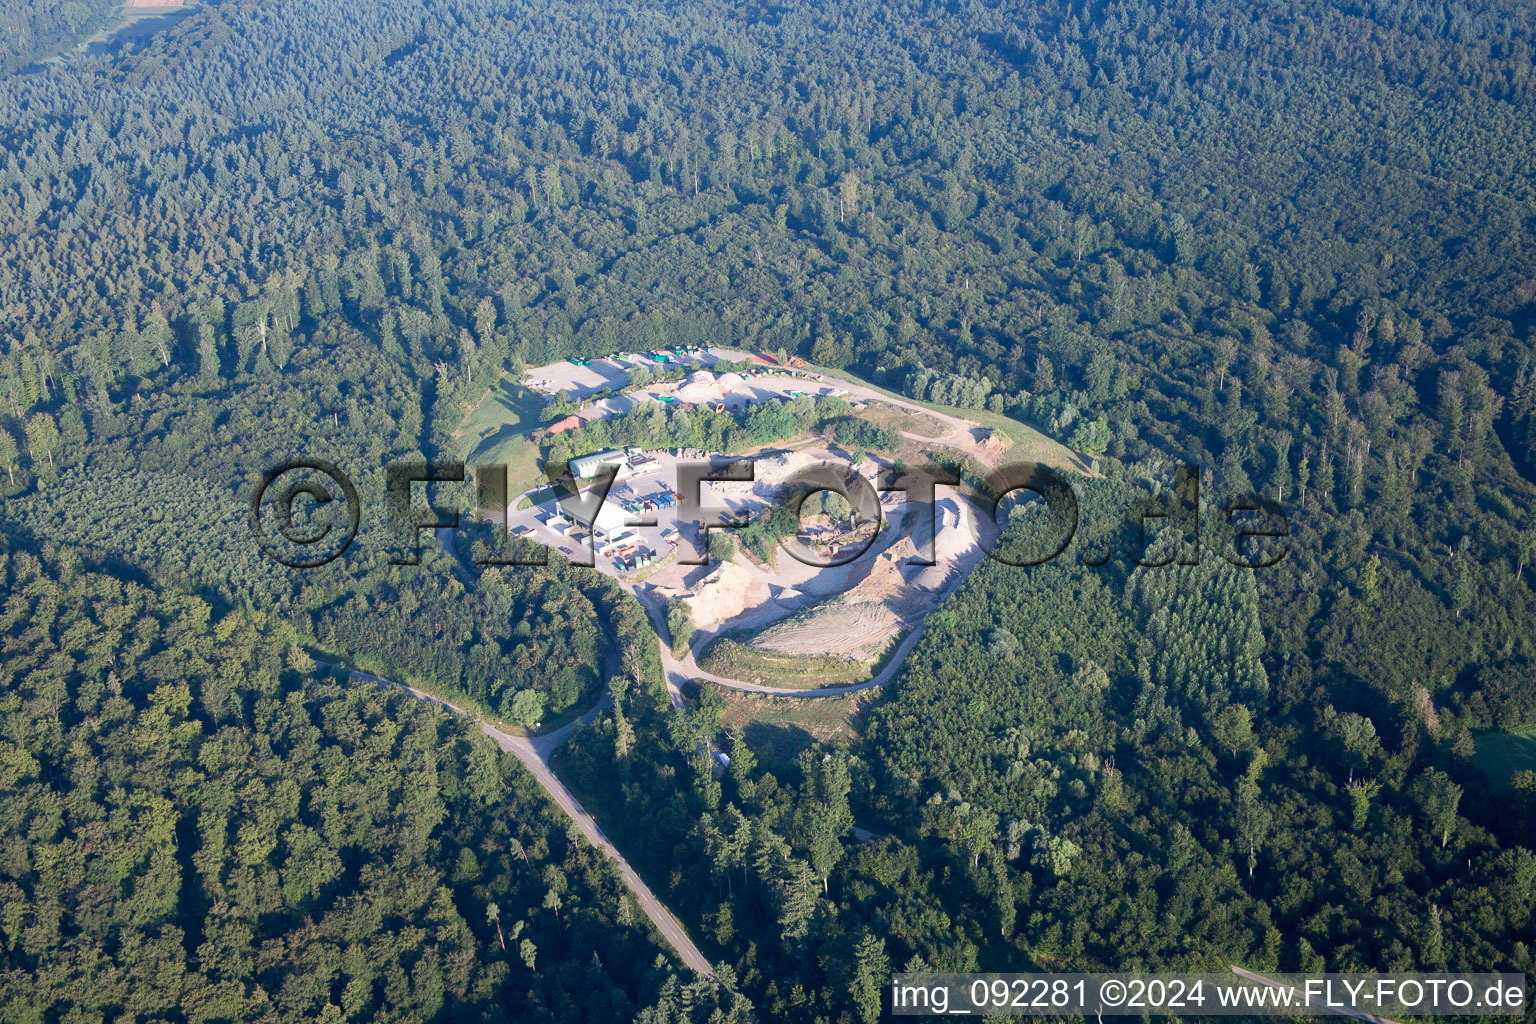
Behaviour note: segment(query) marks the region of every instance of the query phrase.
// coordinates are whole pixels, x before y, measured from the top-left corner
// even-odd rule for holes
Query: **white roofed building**
[[[625,532],[630,514],[616,502],[606,501],[598,508],[595,516],[589,516],[576,508],[575,503],[568,500],[561,503],[561,511],[572,520],[591,531],[595,536],[604,540],[612,539]]]

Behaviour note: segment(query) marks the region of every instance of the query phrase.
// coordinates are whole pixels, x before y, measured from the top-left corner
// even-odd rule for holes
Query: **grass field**
[[[721,637],[711,643],[697,660],[701,669],[724,677],[748,681],[761,685],[790,689],[842,685],[862,682],[871,676],[871,664],[840,658],[788,655],[756,650],[728,637]]]
[[[539,447],[527,437],[541,425],[540,415],[546,401],[543,396],[504,376],[469,413],[455,433],[468,464],[473,465],[505,464],[508,468],[509,496],[515,498],[544,479],[539,462]]]
[[[856,740],[860,732],[864,715],[878,700],[877,691],[863,691],[842,697],[805,699],[752,695],[723,688],[715,688],[726,697],[727,705],[721,717],[726,733],[743,736],[758,758],[774,771],[793,763],[795,756],[812,742],[846,744]]]
[[[945,436],[948,432],[947,428],[933,417],[882,403],[871,403],[856,415],[878,427],[898,432],[907,432],[934,439]]]
[[[170,27],[194,9],[196,5],[185,0],[127,0],[116,16],[94,34],[78,43],[77,48],[83,50],[95,48],[91,52],[117,48],[126,42],[139,42],[156,32]]]
[[[1489,779],[1496,789],[1509,789],[1514,772],[1525,770],[1536,771],[1536,727],[1526,727],[1519,730],[1483,733],[1475,738],[1476,747],[1473,762]]]

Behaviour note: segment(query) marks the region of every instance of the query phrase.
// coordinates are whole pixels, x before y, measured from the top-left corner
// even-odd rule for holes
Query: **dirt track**
[[[618,863],[623,882],[634,895],[639,906],[688,967],[707,978],[714,978],[714,972],[707,959],[691,941],[682,927],[652,892],[577,799],[551,771],[549,761],[554,752],[574,731],[575,721],[548,733],[533,737],[513,736],[479,719],[480,729],[504,751],[516,757],[560,808],[578,827],[587,840]],[[350,670],[351,678],[389,686],[399,686],[415,698],[437,704],[448,711],[473,717],[471,713],[425,692],[366,672]],[[605,697],[579,719],[585,724],[591,724],[610,698]]]

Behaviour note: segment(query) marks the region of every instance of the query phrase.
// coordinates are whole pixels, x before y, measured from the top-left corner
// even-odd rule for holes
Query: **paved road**
[[[480,729],[504,751],[516,757],[589,841],[617,862],[625,885],[634,895],[639,906],[688,967],[707,978],[715,978],[712,967],[678,922],[656,897],[573,794],[552,772],[548,761],[553,753],[574,732],[575,720],[552,732],[533,737],[513,736],[480,719]],[[399,686],[414,697],[436,704],[450,711],[475,717],[469,712],[420,690],[358,670],[351,670],[352,678],[388,686]],[[605,693],[604,699],[582,716],[580,721],[590,725],[610,699]]]

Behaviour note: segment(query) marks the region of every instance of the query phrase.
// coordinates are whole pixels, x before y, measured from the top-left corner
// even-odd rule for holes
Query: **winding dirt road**
[[[579,801],[551,770],[550,759],[557,748],[575,731],[576,720],[542,735],[530,737],[512,735],[479,718],[471,712],[418,689],[361,670],[348,669],[352,678],[383,686],[398,686],[415,698],[435,704],[451,712],[475,718],[482,731],[504,751],[516,757],[594,847],[602,850],[618,864],[623,882],[635,897],[639,906],[688,967],[706,978],[715,978],[713,968],[676,919],[671,915]],[[680,659],[664,641],[659,646],[666,684],[674,705],[682,705],[681,685],[696,678],[734,689],[771,695],[805,698],[834,697],[882,686],[894,676],[925,630],[921,622],[904,637],[882,670],[870,679],[856,684],[800,689],[777,688],[715,675],[698,668],[695,650],[686,650]],[[972,422],[916,405],[852,381],[828,376],[824,379],[842,385],[852,397],[884,403],[935,418],[949,430],[941,438],[903,432],[911,440],[975,451],[977,447]],[[441,529],[435,533],[468,583],[474,575],[457,550],[455,530]],[[664,612],[625,580],[620,583],[642,602],[660,637],[667,636]],[[609,698],[605,698],[578,719],[586,725],[594,721]],[[875,834],[855,828],[855,837],[861,842],[873,839]],[[948,594],[961,580],[954,580],[941,597]],[[1080,463],[1071,468],[1087,471]]]
[[[517,758],[566,815],[574,822],[587,840],[617,862],[624,883],[634,896],[640,908],[688,967],[704,977],[713,979],[715,974],[708,960],[691,940],[681,925],[655,896],[638,874],[567,787],[554,775],[549,763],[552,754],[573,732],[577,723],[573,721],[558,729],[535,737],[516,736],[500,730],[466,710],[425,692],[360,670],[350,670],[351,678],[385,686],[398,686],[415,698],[435,704],[449,711],[475,718],[483,732],[503,750]],[[603,699],[579,719],[584,725],[593,722],[610,698],[606,694]]]

